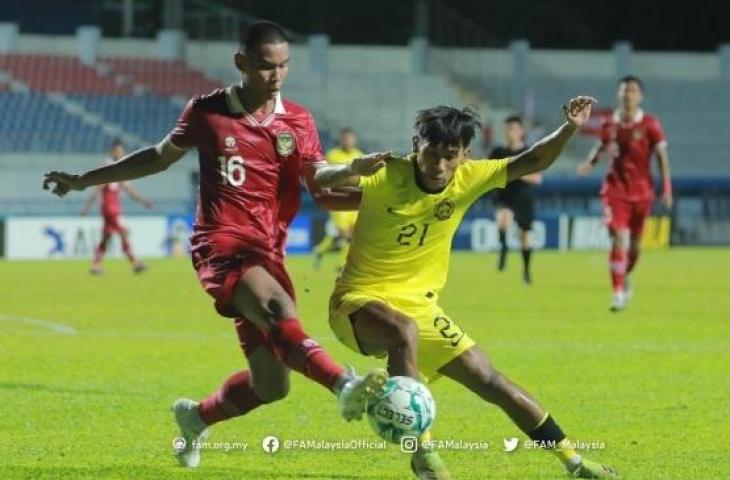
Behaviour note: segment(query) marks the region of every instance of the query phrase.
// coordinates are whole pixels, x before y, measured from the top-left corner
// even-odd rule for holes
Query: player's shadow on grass
[[[124,392],[117,390],[102,390],[78,388],[59,387],[55,386],[33,383],[9,382],[0,382],[0,390],[17,390],[38,392],[59,393],[87,394],[102,395],[129,396],[143,396],[139,394]]]

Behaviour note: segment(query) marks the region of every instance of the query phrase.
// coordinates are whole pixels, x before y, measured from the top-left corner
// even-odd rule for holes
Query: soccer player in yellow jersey
[[[325,253],[337,245],[340,250],[340,262],[339,269],[343,268],[348,253],[354,227],[357,217],[357,211],[330,211],[330,219],[337,233],[333,236],[328,230],[321,242],[314,248],[315,260],[315,268],[318,268]],[[328,163],[336,165],[345,165],[357,158],[363,156],[363,152],[357,148],[357,136],[354,130],[348,127],[341,130],[339,136],[339,146],[328,151],[326,157]]]
[[[363,193],[349,257],[330,300],[330,324],[338,339],[357,352],[373,356],[387,356],[389,373],[433,381],[442,374],[460,383],[486,401],[497,405],[533,440],[553,451],[572,476],[583,478],[617,478],[614,468],[582,458],[573,448],[556,422],[532,395],[510,380],[493,366],[482,349],[438,306],[438,295],[446,280],[452,238],[465,212],[475,200],[491,189],[505,186],[508,182],[546,169],[554,162],[573,135],[588,120],[594,98],[576,97],[563,107],[566,122],[555,131],[524,152],[509,158],[486,161],[468,160],[470,143],[480,122],[470,109],[459,110],[451,107],[437,107],[419,112],[415,125],[417,133],[413,140],[414,154],[405,158],[394,158],[385,153],[362,157],[345,166],[330,166],[318,171],[315,180],[323,187],[359,186]],[[419,478],[450,479],[447,468],[428,442],[423,442],[411,459],[411,467]]]

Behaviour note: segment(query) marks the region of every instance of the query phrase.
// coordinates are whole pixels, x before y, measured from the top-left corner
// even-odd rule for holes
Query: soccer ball
[[[383,391],[376,400],[368,403],[367,412],[370,425],[379,436],[392,443],[399,443],[403,436],[419,436],[432,426],[436,413],[435,403],[431,394],[425,385],[409,377],[401,376],[389,377]]]

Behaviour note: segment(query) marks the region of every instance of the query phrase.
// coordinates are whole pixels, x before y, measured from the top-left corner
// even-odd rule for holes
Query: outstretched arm
[[[80,212],[80,215],[83,216],[87,215],[90,211],[91,207],[95,201],[97,197],[99,192],[98,188],[97,188],[92,191],[92,192],[87,199],[85,203]]]
[[[52,171],[45,174],[43,184],[45,190],[51,189],[54,194],[62,197],[72,190],[80,191],[91,186],[135,179],[151,175],[167,169],[171,165],[180,159],[186,151],[174,147],[167,141],[163,141],[158,145],[145,148],[132,153],[115,163],[97,168],[80,175],[57,171]]]
[[[151,209],[153,206],[152,202],[141,195],[139,192],[126,182],[121,182],[120,186],[132,199],[144,206],[148,209]]]
[[[656,151],[660,172],[662,179],[663,190],[662,197],[662,202],[665,208],[671,209],[673,204],[673,198],[669,160],[666,144],[663,143],[658,145]]]
[[[315,182],[322,188],[351,187],[358,187],[360,176],[371,176],[385,166],[387,160],[392,154],[392,152],[380,152],[370,154],[354,159],[351,163],[343,165],[324,165],[317,168],[314,177]]]
[[[350,187],[342,187],[337,189],[325,188],[321,187],[315,179],[318,171],[330,167],[323,165],[312,165],[305,168],[302,174],[302,180],[315,203],[321,208],[332,211],[351,211],[358,210],[362,195],[362,192],[358,189]]]
[[[523,153],[512,158],[507,167],[508,182],[546,169],[555,161],[578,129],[584,125],[589,118],[592,106],[596,101],[593,97],[580,96],[571,99],[567,106],[563,105],[563,110],[566,120],[564,124],[552,133],[534,144],[531,148]]]
[[[600,159],[604,150],[603,142],[598,141],[590,151],[584,161],[577,165],[577,173],[582,176],[585,176],[589,174]]]

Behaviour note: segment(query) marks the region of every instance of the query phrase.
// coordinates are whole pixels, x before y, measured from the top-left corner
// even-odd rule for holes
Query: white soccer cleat
[[[173,447],[174,453],[180,465],[190,468],[198,467],[200,460],[200,444],[206,440],[209,434],[209,430],[203,421],[202,421],[198,412],[198,402],[188,399],[178,399],[173,404],[171,408],[180,430],[180,435],[173,440]]]
[[[627,299],[624,291],[616,291],[614,293],[612,302],[610,308],[611,312],[617,312],[626,308]]]
[[[369,401],[373,401],[382,391],[387,380],[388,376],[384,369],[374,369],[364,376],[356,376],[352,367],[347,366],[348,372],[351,376],[338,393],[337,398],[342,415],[348,422],[354,419],[361,420]]]

